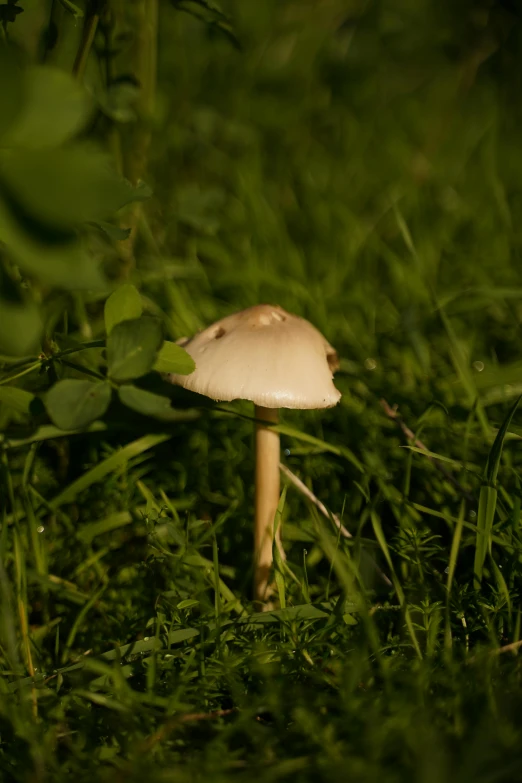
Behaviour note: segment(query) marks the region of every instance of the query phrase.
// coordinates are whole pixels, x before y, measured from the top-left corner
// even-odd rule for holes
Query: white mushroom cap
[[[196,370],[188,375],[170,375],[171,381],[192,391],[220,401],[229,401],[237,399],[251,400],[257,405],[269,408],[317,409],[331,407],[337,404],[341,395],[332,382],[333,372],[338,366],[337,354],[319,331],[306,320],[288,313],[278,306],[258,305],[222,319],[184,343],[184,347],[196,363]]]

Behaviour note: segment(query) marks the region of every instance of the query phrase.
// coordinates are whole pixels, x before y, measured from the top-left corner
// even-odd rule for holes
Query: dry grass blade
[[[337,528],[341,536],[345,538],[354,538],[342,523],[337,515],[327,509],[327,508],[307,486],[286,466],[280,462],[280,469],[283,474],[311,503],[328,519],[332,521]],[[377,565],[372,559],[371,561],[378,574],[388,587],[393,587],[392,582],[388,577]]]
[[[343,537],[352,539],[352,535],[341,522],[338,516],[332,512],[331,513],[322,502],[286,465],[280,462],[280,469],[284,476],[328,519],[330,519],[338,529]]]

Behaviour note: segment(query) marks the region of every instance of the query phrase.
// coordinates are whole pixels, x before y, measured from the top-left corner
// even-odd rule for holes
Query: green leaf
[[[3,45],[0,49],[0,139],[13,124],[19,115],[22,109],[24,101],[24,80],[22,70],[16,61],[11,51]]]
[[[11,386],[0,386],[0,403],[5,405],[17,412],[28,416],[30,412],[30,406],[35,397],[31,393],[19,388]]]
[[[178,610],[181,610],[189,608],[194,608],[192,607],[197,606],[201,603],[198,600],[194,599],[185,599],[178,604],[177,607]]]
[[[55,228],[70,230],[86,222],[96,221],[110,216],[122,207],[134,200],[141,200],[150,196],[151,191],[145,186],[134,187],[116,172],[110,156],[89,145],[77,144],[73,146],[54,150],[5,150],[0,157],[0,178],[4,189],[12,200],[37,221]]]
[[[161,323],[151,316],[122,321],[114,326],[107,340],[107,355],[109,375],[114,381],[123,381],[137,378],[149,372],[152,368],[163,339]]]
[[[52,420],[60,429],[69,430],[85,427],[104,415],[109,405],[111,397],[111,385],[107,382],[93,382],[84,380],[66,379],[55,384],[45,396],[45,405],[47,412]]]
[[[70,289],[101,288],[106,284],[98,268],[98,262],[89,256],[85,248],[75,234],[51,235],[37,223],[21,211],[18,205],[3,194],[0,188],[0,241],[5,242],[13,258],[21,268],[54,286]]]
[[[78,82],[63,70],[49,66],[36,66],[27,69],[25,76],[26,100],[15,121],[1,140],[0,146],[39,149],[61,145],[79,132],[87,121],[91,108],[87,95]]]
[[[119,396],[122,403],[131,409],[143,415],[149,416],[164,421],[171,421],[186,420],[186,412],[172,408],[171,403],[169,398],[158,395],[132,385],[123,385],[118,390]]]
[[[165,341],[162,346],[153,367],[154,370],[162,373],[191,374],[195,369],[195,362],[185,349],[175,343],[169,341]]]
[[[104,312],[104,316],[106,333],[109,335],[116,324],[126,320],[139,318],[143,310],[141,297],[136,287],[131,284],[124,284],[111,294],[105,303]]]
[[[21,304],[0,300],[0,349],[7,354],[21,356],[28,354],[37,346],[42,330],[42,323],[39,308],[33,303]]]

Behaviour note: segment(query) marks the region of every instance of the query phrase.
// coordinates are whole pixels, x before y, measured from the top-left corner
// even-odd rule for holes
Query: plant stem
[[[139,119],[133,141],[131,153],[127,166],[127,174],[131,182],[135,185],[141,180],[147,171],[148,157],[151,138],[151,121],[154,112],[156,93],[158,14],[158,0],[140,0],[136,4],[136,14],[134,22],[136,27],[135,56],[135,73],[140,85],[140,91],[136,107]]]
[[[104,49],[103,60],[105,89],[109,90],[114,80],[114,58],[115,34],[118,27],[124,27],[125,18],[122,0],[113,0],[106,4],[105,12],[102,17],[100,26],[104,39]],[[107,140],[109,148],[113,156],[116,169],[123,177],[124,170],[121,133],[117,123],[112,121],[109,127]]]
[[[86,16],[84,22],[80,44],[75,60],[72,71],[74,77],[81,81],[83,79],[89,55],[94,39],[100,18],[101,7],[104,3],[100,0],[93,0],[88,3]]]
[[[158,4],[158,0],[136,0],[134,4],[133,24],[135,32],[134,57],[134,74],[140,86],[140,93],[135,107],[138,115],[138,120],[133,135],[127,160],[125,173],[132,184],[136,185],[146,176],[152,132],[151,125],[155,107],[157,68]],[[142,208],[141,203],[135,202],[126,221],[126,227],[130,228],[129,238],[121,243],[122,259],[121,278],[128,278],[135,265],[134,249]]]
[[[354,538],[342,523],[337,515],[328,510],[326,507],[302,481],[285,465],[281,462],[280,470],[287,479],[328,519],[332,521],[339,531],[339,535],[345,538]],[[370,558],[371,564],[388,587],[392,587],[392,582],[378,566],[374,560]]]
[[[274,520],[278,504],[280,491],[280,434],[262,423],[278,424],[278,410],[255,406],[256,423],[255,428],[256,469],[255,478],[255,494],[254,563],[254,601],[263,602],[269,597],[269,580],[273,559],[272,549]]]
[[[48,25],[43,32],[40,40],[39,57],[40,62],[45,63],[48,59],[49,55],[55,47],[58,41],[59,22],[63,14],[63,8],[57,0],[51,0],[51,2]]]
[[[17,374],[6,377],[0,379],[0,385],[6,384],[10,382],[26,375],[32,372],[41,367],[41,360],[35,362],[28,367],[22,370]]]

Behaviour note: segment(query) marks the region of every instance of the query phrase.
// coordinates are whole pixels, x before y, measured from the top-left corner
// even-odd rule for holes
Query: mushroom
[[[337,353],[317,329],[304,319],[289,313],[278,306],[258,305],[221,319],[183,344],[196,363],[196,370],[188,375],[170,375],[172,382],[217,401],[250,400],[255,404],[255,443],[256,455],[254,561],[254,600],[260,602],[267,597],[272,559],[273,526],[280,493],[280,437],[272,426],[278,423],[278,408],[309,409],[329,408],[337,404],[341,395],[332,382],[333,373],[338,367]]]

